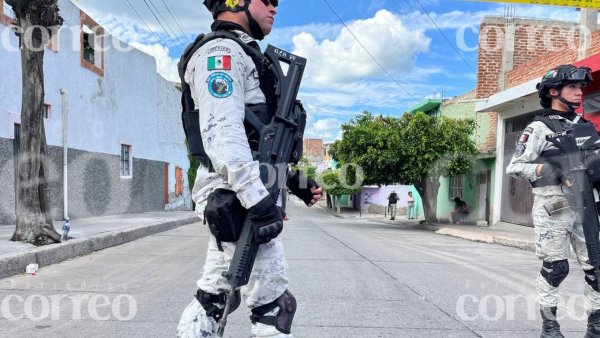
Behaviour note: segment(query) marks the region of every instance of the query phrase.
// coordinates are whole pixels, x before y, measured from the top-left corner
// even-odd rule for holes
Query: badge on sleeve
[[[515,150],[514,157],[518,157],[522,156],[526,148],[524,144],[520,143],[518,143]]]
[[[217,70],[231,70],[231,56],[229,55],[223,55],[219,56],[213,56],[209,57],[207,61],[207,65],[208,71]]]
[[[208,85],[208,89],[211,95],[217,98],[224,98],[228,97],[232,94],[233,90],[233,83],[232,79],[228,74],[221,72],[215,72],[209,76],[207,81]]]

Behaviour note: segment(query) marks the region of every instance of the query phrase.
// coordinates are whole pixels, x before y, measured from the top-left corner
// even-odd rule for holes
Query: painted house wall
[[[62,216],[62,104],[61,89],[67,90],[66,105],[68,109],[67,136],[69,151],[69,190],[70,214],[74,217],[187,208],[191,207],[187,177],[189,166],[180,119],[180,94],[173,86],[157,75],[156,63],[154,58],[105,34],[102,72],[95,72],[81,65],[81,22],[86,16],[69,0],[59,0],[60,14],[65,21],[56,38],[58,48],[44,50],[45,103],[51,106],[49,117],[45,119],[46,141],[52,153],[50,159],[50,182],[53,216],[59,220]],[[5,47],[0,55],[0,141],[2,139],[0,171],[10,173],[10,179],[0,181],[0,191],[7,192],[0,203],[0,222],[10,222],[14,219],[13,154],[14,124],[20,123],[21,101],[21,64],[17,38],[5,24],[7,20],[0,20],[0,33]],[[131,145],[132,178],[119,177],[121,144]],[[165,179],[165,162],[169,166],[168,179]],[[101,209],[92,204],[103,200]],[[175,195],[176,185],[183,191]],[[181,185],[177,180],[181,176]],[[103,191],[107,195],[97,194]]]

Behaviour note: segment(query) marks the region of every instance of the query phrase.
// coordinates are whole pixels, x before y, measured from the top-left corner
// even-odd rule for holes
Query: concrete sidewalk
[[[412,226],[432,231],[438,234],[452,236],[478,242],[482,242],[513,247],[526,250],[535,251],[534,236],[534,228],[530,227],[501,222],[490,226],[466,225],[458,225],[446,223],[426,224],[419,224],[419,220],[408,220],[405,215],[396,215],[395,221],[388,218],[381,214],[361,214],[357,211],[350,208],[342,208],[340,213],[327,209],[321,202],[319,205],[333,215],[347,219],[362,219],[400,226]]]
[[[35,262],[41,267],[60,262],[144,237],[198,221],[200,219],[191,211],[179,211],[177,212],[153,212],[134,214],[117,215],[78,219],[74,219],[70,221],[71,228],[67,242],[38,247],[31,244],[9,241],[15,229],[15,225],[0,225],[0,279],[24,272],[27,265]],[[62,222],[54,222],[54,228],[62,234]]]

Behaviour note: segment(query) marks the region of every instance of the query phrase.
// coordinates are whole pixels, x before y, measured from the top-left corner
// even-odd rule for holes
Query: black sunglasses
[[[278,7],[278,0],[261,0],[263,4],[267,7],[270,5],[272,5],[274,7]]]

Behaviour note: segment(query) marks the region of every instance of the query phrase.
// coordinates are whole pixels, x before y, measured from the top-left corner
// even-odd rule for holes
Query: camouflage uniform
[[[192,194],[193,199],[196,204],[196,212],[202,219],[208,196],[214,190],[220,188],[235,191],[242,205],[246,208],[250,208],[267,196],[268,192],[260,178],[259,163],[253,160],[243,123],[246,104],[265,103],[265,96],[261,90],[255,64],[238,43],[230,39],[215,39],[209,41],[196,52],[188,64],[185,79],[192,89],[192,95],[200,114],[200,125],[204,147],[211,160],[216,172],[209,172],[207,168],[199,166]],[[240,290],[247,306],[253,308],[273,302],[287,290],[288,282],[286,272],[287,266],[280,238],[275,238],[266,244],[260,245],[249,283]],[[220,294],[229,290],[229,285],[221,273],[228,269],[235,247],[235,243],[222,243],[223,251],[218,250],[215,237],[210,235],[206,260],[201,278],[197,282],[198,288],[210,294]],[[178,327],[178,337],[215,337],[217,322],[209,315],[195,298],[184,311]],[[273,326],[258,323],[252,324],[252,337],[291,337],[280,332]],[[241,31],[233,30],[246,44],[254,41],[249,35]]]
[[[549,216],[543,206],[566,199],[560,185],[550,185],[532,188],[534,201],[532,211],[532,216],[535,229],[535,243],[537,256],[546,263],[568,260],[570,250],[569,243],[570,243],[583,270],[589,272],[594,269],[589,263],[588,255],[580,217],[570,208],[558,211]],[[507,174],[513,177],[526,179],[533,183],[540,178],[534,173],[540,162],[540,153],[557,148],[545,139],[546,135],[555,133],[541,121],[534,121],[527,126],[517,143],[515,152],[506,170]],[[537,290],[538,300],[542,308],[556,307],[558,305],[559,285],[552,286],[542,274],[543,269],[537,277]],[[585,286],[584,293],[586,300],[586,309],[591,310],[600,309],[600,293],[594,290],[587,282]],[[557,113],[551,116],[560,121],[562,125],[573,123]],[[548,267],[542,267],[548,272]]]

